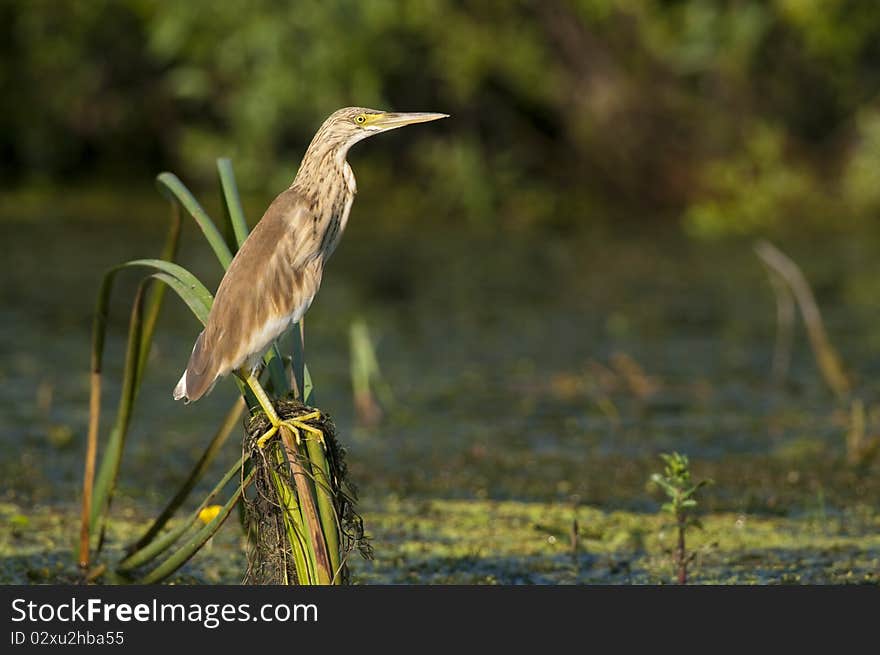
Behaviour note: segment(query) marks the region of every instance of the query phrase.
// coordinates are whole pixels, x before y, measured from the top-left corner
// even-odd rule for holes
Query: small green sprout
[[[696,492],[713,481],[703,480],[693,484],[687,455],[675,453],[659,455],[665,464],[663,475],[656,473],[651,476],[651,481],[662,489],[670,500],[662,505],[662,511],[669,513],[674,517],[678,537],[674,557],[674,561],[678,584],[687,584],[687,566],[695,558],[695,553],[688,553],[686,547],[686,533],[689,528],[702,528],[701,522],[692,514],[697,506]]]

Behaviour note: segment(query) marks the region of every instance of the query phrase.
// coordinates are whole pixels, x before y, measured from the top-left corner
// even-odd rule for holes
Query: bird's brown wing
[[[317,226],[307,201],[299,192],[289,188],[274,200],[235,256],[220,284],[204,330],[197,339],[185,373],[185,396],[191,401],[197,400],[212,387],[218,377],[243,364],[250,356],[259,355],[268,343],[277,336],[281,325],[312,299],[320,281],[320,266],[310,266],[318,251]]]

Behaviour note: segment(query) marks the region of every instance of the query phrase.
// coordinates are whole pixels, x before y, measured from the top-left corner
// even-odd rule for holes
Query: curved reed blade
[[[91,360],[91,371],[100,375],[102,367],[104,343],[106,335],[110,299],[116,275],[125,269],[143,267],[165,274],[169,277],[163,281],[172,284],[174,289],[202,324],[206,323],[208,313],[213,302],[213,296],[198,279],[182,267],[171,262],[155,259],[143,259],[130,261],[110,269],[104,276],[99,292],[93,322]],[[139,362],[143,359],[139,353]]]
[[[116,273],[128,268],[147,268],[159,273],[167,274],[177,282],[174,289],[191,310],[198,320],[204,325],[213,302],[213,294],[191,273],[187,269],[172,262],[156,259],[140,259],[130,261],[111,269],[105,277],[105,282],[110,277],[109,282],[111,286]],[[103,317],[106,321],[106,305],[105,303]]]
[[[166,286],[171,287],[184,302],[203,325],[207,322],[207,316],[210,309],[210,304],[205,303],[197,294],[192,293],[193,289],[178,278],[163,272],[158,272],[151,275],[151,278],[164,282]]]
[[[177,176],[169,172],[164,172],[157,176],[156,180],[160,193],[170,200],[175,200],[181,204],[196,221],[225,271],[231,262],[232,254],[216,225],[185,185],[181,182]]]

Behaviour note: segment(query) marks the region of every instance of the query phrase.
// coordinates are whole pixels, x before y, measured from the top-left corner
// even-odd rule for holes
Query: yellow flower
[[[223,506],[217,505],[210,505],[202,509],[199,513],[198,518],[205,524],[209,523],[218,516]]]

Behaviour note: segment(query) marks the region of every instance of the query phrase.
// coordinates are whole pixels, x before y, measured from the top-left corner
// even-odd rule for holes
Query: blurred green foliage
[[[232,156],[244,189],[273,192],[285,186],[317,126],[333,109],[350,104],[405,110],[445,111],[454,116],[442,126],[409,130],[354,155],[359,178],[383,188],[382,207],[390,221],[429,210],[438,220],[452,217],[489,226],[542,224],[563,228],[597,218],[680,219],[696,235],[758,231],[791,221],[844,222],[874,215],[880,208],[880,186],[874,181],[880,157],[880,3],[857,0],[315,0],[254,0],[155,2],[149,0],[3,1],[0,5],[0,171],[5,186],[100,177],[133,179],[171,168],[195,184],[211,177],[216,156]],[[404,171],[425,188],[393,189],[392,181]]]

